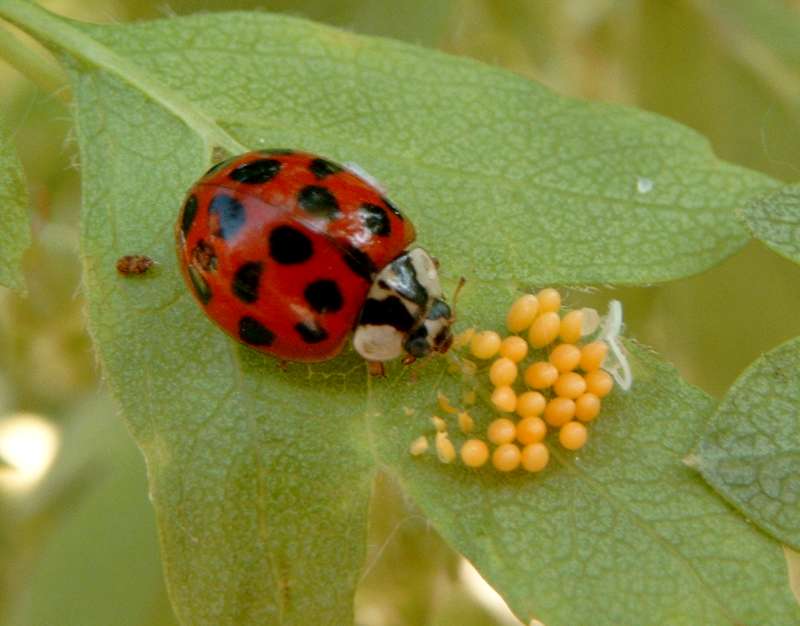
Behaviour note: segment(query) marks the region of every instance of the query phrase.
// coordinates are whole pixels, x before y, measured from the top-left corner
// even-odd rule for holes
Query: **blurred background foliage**
[[[32,200],[34,243],[26,258],[27,298],[0,289],[0,420],[39,425],[28,444],[54,463],[30,468],[32,480],[14,482],[20,463],[0,452],[0,625],[165,626],[175,624],[162,582],[155,529],[142,459],[103,390],[84,323],[77,244],[80,180],[68,106],[58,96],[42,92],[0,59],[0,106],[25,166]],[[633,105],[671,117],[707,136],[720,157],[792,182],[800,176],[800,0],[409,0],[403,3],[374,0],[173,0],[52,0],[41,3],[57,13],[88,21],[123,22],[231,8],[281,11],[364,33],[386,36],[480,59],[540,81],[562,94]],[[654,347],[676,364],[685,378],[718,398],[754,357],[800,332],[800,269],[754,241],[722,265],[699,276],[653,287],[572,291],[571,302],[603,306],[611,296],[624,301],[628,334]],[[444,544],[389,480],[381,479],[373,505],[370,553],[357,600],[357,620],[364,626],[446,625],[483,626],[514,624],[465,563]]]

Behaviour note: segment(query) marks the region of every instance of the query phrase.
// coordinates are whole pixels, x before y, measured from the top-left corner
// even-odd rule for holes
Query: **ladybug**
[[[434,352],[445,353],[451,345],[453,315],[442,294],[435,260],[422,248],[407,249],[416,237],[413,226],[367,175],[312,154],[288,150],[260,150],[243,154],[213,165],[189,190],[176,224],[177,253],[182,273],[197,302],[214,322],[238,341],[284,360],[310,362],[329,360],[340,352],[352,330],[355,350],[368,361],[372,373],[382,373],[382,363],[405,354],[406,363]]]

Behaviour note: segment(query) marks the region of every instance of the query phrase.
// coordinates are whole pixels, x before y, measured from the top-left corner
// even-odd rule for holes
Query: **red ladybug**
[[[410,361],[434,351],[446,352],[452,341],[450,308],[443,300],[435,261],[421,248],[405,250],[415,237],[414,227],[366,176],[312,154],[287,150],[261,150],[240,155],[214,165],[189,191],[176,225],[177,253],[182,272],[198,303],[215,323],[237,340],[282,359],[308,362],[328,360],[340,352],[350,332],[355,330],[354,348],[369,361],[379,363],[407,353]]]

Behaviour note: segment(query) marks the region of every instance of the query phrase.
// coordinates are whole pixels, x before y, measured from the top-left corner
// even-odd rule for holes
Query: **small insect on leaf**
[[[119,258],[116,263],[116,268],[119,274],[126,276],[133,275],[140,275],[145,273],[156,263],[152,258],[142,255],[126,255]]]

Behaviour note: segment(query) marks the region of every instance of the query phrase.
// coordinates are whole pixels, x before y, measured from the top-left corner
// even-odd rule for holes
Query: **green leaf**
[[[0,285],[8,287],[21,293],[25,293],[24,277],[21,269],[22,256],[31,243],[31,237],[28,213],[28,197],[22,167],[17,157],[14,145],[5,127],[0,119],[0,208],[0,280]]]
[[[508,72],[391,41],[358,36],[287,17],[243,13],[196,16],[125,26],[66,25],[14,0],[2,0],[6,16],[48,38],[82,60],[85,75],[120,79],[135,93],[143,93],[194,129],[199,145],[217,144],[234,151],[246,147],[287,146],[309,149],[343,161],[356,161],[387,184],[395,199],[415,218],[422,243],[436,243],[438,257],[449,260],[453,271],[487,279],[571,283],[638,283],[672,279],[708,268],[738,249],[747,238],[732,212],[751,196],[774,185],[769,178],[717,161],[703,138],[683,127],[641,111],[565,99]],[[468,234],[480,234],[478,247]]]
[[[759,198],[753,199],[745,208],[743,212],[744,219],[754,235],[777,253],[795,262],[800,264],[800,185],[790,185],[782,188],[775,192]]]
[[[617,391],[605,400],[601,416],[591,425],[589,443],[579,454],[568,454],[552,443],[550,466],[540,475],[513,474],[506,477],[489,470],[472,471],[440,464],[433,453],[416,459],[408,454],[408,444],[421,433],[431,433],[429,416],[436,411],[436,391],[441,389],[450,399],[460,397],[462,382],[449,376],[419,376],[416,381],[405,375],[392,384],[374,386],[373,433],[381,460],[396,472],[400,482],[448,541],[468,558],[506,600],[524,624],[535,618],[550,626],[581,624],[605,625],[790,624],[800,619],[800,611],[790,594],[782,548],[732,512],[682,460],[695,443],[713,406],[709,398],[679,379],[674,369],[639,347],[628,346],[634,369],[634,386],[627,394]],[[492,417],[492,411],[477,410],[480,433]],[[397,404],[418,409],[413,417],[402,419]],[[451,423],[450,432],[456,446],[464,438]]]
[[[107,378],[147,459],[170,594],[182,624],[225,626],[272,623],[341,625],[352,622],[352,599],[365,553],[366,519],[372,480],[378,466],[396,472],[449,539],[478,565],[520,613],[547,616],[548,626],[591,620],[596,625],[677,616],[673,623],[724,623],[728,615],[782,625],[792,621],[780,549],[736,518],[679,462],[709,405],[707,399],[679,382],[672,371],[642,355],[641,390],[609,404],[614,418],[598,425],[592,480],[584,484],[570,464],[543,477],[494,478],[414,460],[406,452],[410,436],[424,426],[443,362],[420,364],[418,383],[368,380],[362,362],[351,353],[314,367],[291,363],[282,369],[274,360],[232,343],[203,317],[180,279],[174,255],[173,226],[183,193],[208,166],[215,146],[232,152],[270,145],[300,147],[361,164],[389,184],[451,276],[465,275],[472,286],[463,303],[473,320],[489,319],[510,299],[509,279],[542,282],[636,282],[669,279],[706,268],[736,250],[747,239],[732,210],[775,183],[760,175],[716,161],[702,137],[660,118],[628,109],[574,102],[498,69],[389,41],[365,38],[294,19],[258,14],[200,16],[125,26],[91,26],[62,20],[19,0],[0,0],[0,14],[64,51],[72,73],[83,177],[82,249],[92,331]],[[556,515],[564,504],[587,540],[565,555],[544,514]],[[138,277],[120,277],[113,264],[123,254],[144,254],[160,262],[153,271]],[[539,573],[558,569],[592,581],[591,594],[565,597],[565,579]],[[680,428],[657,418],[681,413]],[[413,421],[400,408],[406,404],[419,410]],[[561,502],[554,510],[539,492]],[[634,575],[643,561],[649,579]],[[451,502],[446,511],[431,501]]]
[[[697,467],[707,481],[724,497],[762,528],[796,550],[800,548],[800,336],[781,345],[755,361],[739,378],[719,405],[703,436],[696,454]]]

